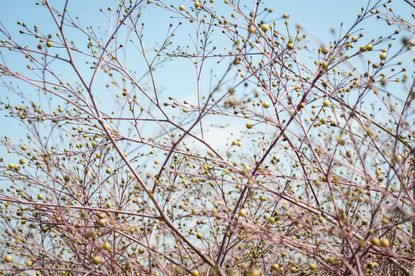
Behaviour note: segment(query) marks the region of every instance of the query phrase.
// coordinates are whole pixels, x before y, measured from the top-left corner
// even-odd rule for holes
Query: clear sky
[[[311,37],[317,37],[321,42],[326,43],[335,39],[330,32],[331,28],[339,29],[341,22],[347,28],[355,19],[361,7],[367,5],[368,1],[354,0],[347,1],[341,0],[266,0],[264,6],[272,7],[274,11],[273,17],[277,18],[286,13],[290,14],[291,29],[298,23],[304,28]],[[25,22],[30,26],[36,24],[45,32],[56,32],[52,27],[51,18],[44,8],[35,5],[33,0],[1,0],[0,13],[0,21],[13,34],[18,35],[17,21]],[[189,75],[194,80],[194,72],[190,64],[179,64],[173,63],[168,67],[161,69],[157,76],[160,84],[165,89],[167,94],[172,93],[177,96],[181,93],[186,98],[191,101],[195,101],[195,92],[191,82],[187,81]],[[103,33],[109,24],[98,10],[110,6],[114,6],[117,1],[89,0],[70,0],[69,5],[69,11],[74,16],[78,16],[81,23],[85,26],[91,25],[95,28],[99,26]],[[168,15],[156,9],[143,10],[143,21],[147,26],[145,32],[145,39],[149,46],[160,40],[165,34],[170,22],[175,22],[175,19],[170,19]],[[0,136],[8,136],[17,138],[21,135],[14,121],[1,118]],[[384,33],[385,24],[381,24],[375,20],[370,20],[364,25],[374,37],[377,33]],[[397,13],[406,14],[411,12],[402,0],[394,0],[393,6]],[[224,7],[223,1],[219,0],[214,4],[218,6],[216,10],[225,14],[227,11]],[[7,62],[11,67],[18,68],[19,64],[14,58],[7,56]],[[171,1],[172,4],[177,6],[181,4],[192,6],[193,1]],[[182,39],[189,39],[186,29],[180,29],[178,36]],[[0,96],[3,100],[5,95],[12,96],[1,87]],[[51,0],[52,5],[61,6],[64,1]],[[71,39],[80,39],[79,34],[73,33]],[[132,54],[130,64],[136,63]],[[245,1],[250,4],[253,1]]]

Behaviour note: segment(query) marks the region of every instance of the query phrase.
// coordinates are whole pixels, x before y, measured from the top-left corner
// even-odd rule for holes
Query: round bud
[[[109,242],[105,242],[102,247],[107,251],[112,251],[112,248]]]
[[[239,214],[241,217],[245,217],[247,215],[247,211],[245,209],[241,209],[239,213]]]
[[[92,258],[92,262],[96,265],[98,265],[102,263],[103,261],[101,257],[96,255],[97,256],[93,256]]]
[[[250,25],[248,29],[248,32],[252,34],[256,32],[256,28],[255,25]]]
[[[272,264],[271,269],[274,270],[278,270],[280,268],[279,264],[275,263],[276,264]]]
[[[380,246],[383,247],[389,247],[390,243],[388,239],[384,238],[380,239]]]
[[[267,24],[261,24],[261,30],[264,32],[266,32],[270,30],[270,26]]]
[[[10,255],[6,255],[4,258],[4,262],[9,263],[11,263],[13,261],[13,257]]]
[[[198,272],[199,271],[195,269],[191,271],[191,275],[194,276],[198,276],[201,274]]]
[[[321,52],[324,54],[328,54],[329,53],[329,49],[325,47],[323,47],[322,49],[321,47]]]
[[[381,244],[381,243],[379,238],[373,238],[371,241],[372,245],[377,246],[379,247]]]
[[[328,107],[331,106],[331,102],[327,99],[323,101],[323,105],[324,107]]]
[[[258,269],[251,269],[253,270],[249,271],[247,275],[250,276],[259,276],[263,275],[261,271]]]

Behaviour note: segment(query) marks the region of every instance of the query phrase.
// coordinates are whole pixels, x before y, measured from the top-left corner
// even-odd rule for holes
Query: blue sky
[[[331,28],[339,29],[339,25],[343,22],[346,29],[355,19],[357,14],[362,6],[366,5],[369,1],[319,0],[269,0],[264,2],[264,7],[271,7],[274,11],[270,18],[277,18],[287,12],[290,16],[290,25],[293,30],[296,24],[300,24],[307,32],[317,45],[321,42],[326,43],[335,39],[330,32]],[[57,32],[52,27],[51,18],[44,8],[34,5],[35,1],[29,0],[1,0],[0,20],[8,29],[10,33],[18,35],[17,21],[25,22],[29,26],[36,24],[45,32]],[[162,88],[166,89],[166,94],[173,94],[194,101],[195,95],[193,84],[187,80],[194,79],[194,71],[190,63],[173,63],[159,71],[157,77]],[[114,6],[117,1],[87,0],[89,1],[71,0],[69,4],[69,11],[74,16],[78,16],[81,23],[85,26],[100,27],[103,32],[109,24],[99,12],[99,8],[105,9],[109,6]],[[169,23],[179,21],[175,19],[170,19],[168,14],[157,9],[151,8],[143,11],[143,17],[142,21],[146,23],[145,38],[149,47],[162,38],[165,34]],[[10,136],[16,138],[20,137],[22,133],[13,121],[2,118],[2,128],[0,128],[0,136]],[[364,25],[373,37],[377,34],[385,33],[385,25],[375,20],[370,20]],[[395,0],[393,6],[396,12],[402,14],[408,14],[409,10],[403,1]],[[12,56],[7,56],[8,62],[11,67],[18,68],[22,65]],[[216,1],[216,10],[220,13],[226,13],[227,11],[222,1]],[[185,40],[189,37],[186,29],[179,29],[178,37]],[[175,6],[182,4],[189,6],[193,5],[191,1],[170,1]],[[64,1],[50,1],[52,5],[61,6]],[[132,54],[128,62],[135,65],[137,61]],[[13,97],[3,89],[0,93],[2,99],[7,95]],[[78,34],[73,33],[71,39],[83,40]],[[253,1],[245,1],[250,4]],[[279,21],[283,26],[283,20]],[[314,41],[313,37],[319,39]]]
[[[272,7],[276,16],[281,15],[286,12],[290,14],[290,20],[295,23],[299,23],[303,26],[310,32],[323,39],[332,39],[328,30],[332,27],[338,27],[341,22],[344,22],[347,27],[355,18],[360,8],[366,5],[368,1],[353,0],[349,1],[337,0],[266,0],[264,6]],[[34,5],[34,0],[1,0],[0,17],[1,21],[10,28],[16,30],[15,22],[19,20],[40,25],[51,23],[44,9]],[[113,6],[116,1],[100,0],[89,0],[85,1],[77,0],[71,0],[69,6],[72,13],[78,15],[85,24],[97,25],[103,18],[99,16],[98,9]],[[164,18],[156,14],[152,14],[145,20],[157,30],[162,28],[162,23],[170,22],[168,18]],[[394,0],[393,6],[395,11],[399,14],[410,14],[410,10],[406,4],[400,0]],[[193,1],[179,1],[168,1],[175,5],[185,4],[187,6],[191,6]],[[218,12],[224,6],[223,1],[217,0]],[[379,28],[376,23],[372,22],[368,27],[374,30]],[[65,1],[50,1],[54,6]],[[244,0],[248,3],[253,1]],[[153,32],[154,36],[158,32]]]

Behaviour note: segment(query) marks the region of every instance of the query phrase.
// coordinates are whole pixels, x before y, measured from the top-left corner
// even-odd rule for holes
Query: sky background
[[[290,23],[292,30],[296,24],[300,24],[307,32],[312,40],[316,37],[323,42],[329,42],[335,39],[329,29],[333,28],[338,29],[341,23],[346,27],[350,26],[355,19],[361,7],[367,5],[368,1],[353,0],[349,1],[339,0],[266,0],[263,6],[274,8],[273,17],[277,18],[287,12],[290,16]],[[50,28],[53,24],[49,15],[45,9],[35,5],[35,1],[29,0],[1,0],[0,9],[0,22],[13,34],[18,35],[17,21],[25,22],[29,26],[36,24],[45,32],[55,33],[56,29]],[[157,77],[166,94],[170,93],[188,100],[194,103],[195,95],[194,85],[189,79],[194,80],[194,70],[190,63],[173,63],[159,70]],[[99,8],[105,9],[109,6],[115,7],[116,1],[88,0],[72,0],[68,3],[71,16],[78,16],[81,23],[85,26],[91,25],[95,28],[100,27],[103,34],[108,25],[108,21],[98,12]],[[146,25],[144,34],[146,43],[151,46],[165,36],[169,23],[179,21],[170,18],[168,14],[155,9],[144,10],[142,20]],[[0,136],[8,136],[18,140],[23,134],[14,120],[6,119],[4,113],[0,113],[1,121]],[[385,33],[385,25],[375,20],[368,20],[365,25],[365,33],[369,33],[374,37],[378,34]],[[209,134],[213,144],[223,143],[223,137],[227,135],[231,129],[227,129]],[[393,0],[393,7],[398,14],[409,14],[408,6],[401,0]],[[19,68],[21,62],[12,56],[6,56],[9,66],[13,68]],[[189,37],[185,27],[178,32],[179,42],[182,38],[187,45]],[[226,14],[226,9],[222,1],[215,2],[217,12]],[[183,4],[188,7],[193,5],[193,1],[170,1],[175,6]],[[13,95],[0,87],[0,98],[4,99],[7,95],[13,100]],[[52,5],[59,7],[65,1],[50,1]],[[132,64],[138,63],[132,54],[127,63]],[[83,39],[78,33],[73,33],[71,39]],[[111,103],[103,103],[103,108]],[[57,70],[65,70],[65,68],[57,68]],[[315,39],[316,44],[320,43]],[[278,21],[282,24],[282,20]]]

